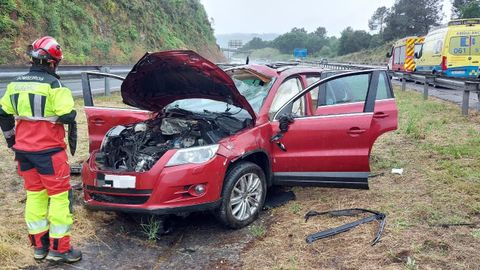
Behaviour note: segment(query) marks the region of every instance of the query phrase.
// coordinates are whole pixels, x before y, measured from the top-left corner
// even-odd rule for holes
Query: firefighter
[[[27,197],[25,209],[25,220],[27,224],[30,242],[34,248],[34,258],[38,260],[46,259],[50,261],[73,263],[82,259],[81,251],[72,248],[70,242],[70,232],[73,221],[72,216],[72,196],[70,182],[70,169],[67,160],[64,125],[74,123],[76,114],[74,103],[71,91],[62,85],[56,72],[60,61],[63,57],[61,47],[54,38],[46,36],[38,39],[27,48],[27,54],[30,58],[32,66],[27,74],[18,77],[8,85],[5,93],[0,102],[0,125],[7,142],[7,146],[13,150],[18,164],[17,172],[23,178]]]

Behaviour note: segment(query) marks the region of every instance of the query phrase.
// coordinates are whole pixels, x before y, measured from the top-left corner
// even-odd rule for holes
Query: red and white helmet
[[[30,45],[27,48],[26,52],[28,56],[38,59],[45,60],[50,63],[58,64],[63,58],[63,54],[60,46],[56,40],[52,37],[48,36],[44,36],[36,40]]]

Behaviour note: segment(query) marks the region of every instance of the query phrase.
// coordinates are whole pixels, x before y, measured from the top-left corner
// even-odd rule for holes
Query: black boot
[[[73,263],[81,260],[82,259],[82,255],[81,251],[71,248],[70,250],[64,253],[62,253],[50,250],[46,258],[46,260],[53,262],[60,262]]]

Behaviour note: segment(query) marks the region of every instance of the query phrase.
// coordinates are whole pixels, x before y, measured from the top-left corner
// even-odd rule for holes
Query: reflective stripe
[[[17,106],[18,102],[19,94],[17,93],[18,94],[14,94],[10,95],[10,98],[12,106],[15,112],[15,114],[19,115],[18,114]]]
[[[50,41],[44,46],[43,45],[43,49],[47,50],[48,51],[52,45],[56,45],[55,46],[59,44],[53,40],[52,40]]]
[[[44,109],[42,106],[42,102],[43,96],[39,95],[35,95],[34,97],[33,112],[34,112],[33,116],[36,117],[43,117],[43,113]]]
[[[38,231],[43,229],[48,228],[48,220],[46,219],[41,219],[43,220],[33,221],[27,221],[26,223],[29,231]]]
[[[19,120],[36,121],[47,121],[55,123],[58,119],[58,117],[57,116],[51,117],[38,117],[20,116],[15,116],[15,120]]]
[[[69,233],[71,229],[71,225],[54,225],[52,224],[51,223],[49,232],[51,237],[60,237],[65,235]]]
[[[13,128],[12,129],[7,131],[3,131],[4,136],[7,140],[8,139],[14,136],[15,134],[15,127]]]
[[[43,117],[44,115],[45,108],[46,102],[46,96],[36,94],[28,93],[29,97],[31,113],[33,117]]]

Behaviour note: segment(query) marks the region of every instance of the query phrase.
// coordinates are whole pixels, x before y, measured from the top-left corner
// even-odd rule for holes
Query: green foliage
[[[136,60],[147,51],[188,48],[200,51],[211,51],[214,55],[206,55],[215,57],[220,55],[218,51],[212,29],[206,13],[199,0],[160,0],[156,1],[138,0],[101,0],[97,1],[31,0],[16,1],[12,0],[0,0],[0,48],[5,49],[0,51],[0,63],[17,63],[23,57],[24,47],[40,36],[47,34],[53,36],[62,44],[65,55],[65,62],[82,64],[93,63],[131,63]],[[10,51],[18,51],[18,55],[12,55]]]
[[[478,0],[453,0],[452,3],[452,10],[453,12],[452,17],[455,18],[463,19],[468,18],[479,18],[480,16],[480,1]]]
[[[339,44],[338,55],[344,55],[350,53],[356,52],[369,47],[371,42],[372,36],[365,31],[359,30],[354,31],[351,27],[347,27],[343,32],[342,30],[341,36],[339,40]]]
[[[256,50],[268,48],[273,48],[279,50],[281,54],[285,54],[292,55],[294,48],[307,48],[309,55],[317,54],[324,46],[328,44],[328,39],[326,36],[326,29],[323,27],[319,27],[313,32],[309,33],[303,28],[294,28],[289,32],[279,36],[272,41],[264,41],[260,38],[256,37],[247,43],[241,48],[244,50]]]
[[[385,20],[386,26],[383,33],[383,38],[387,41],[414,35],[426,35],[431,26],[439,25],[442,19],[442,2],[435,0],[397,0],[394,5],[390,10]]]
[[[453,4],[453,6],[454,16],[461,19],[472,18],[479,18],[480,16],[480,1],[478,0],[454,0],[452,4]]]

